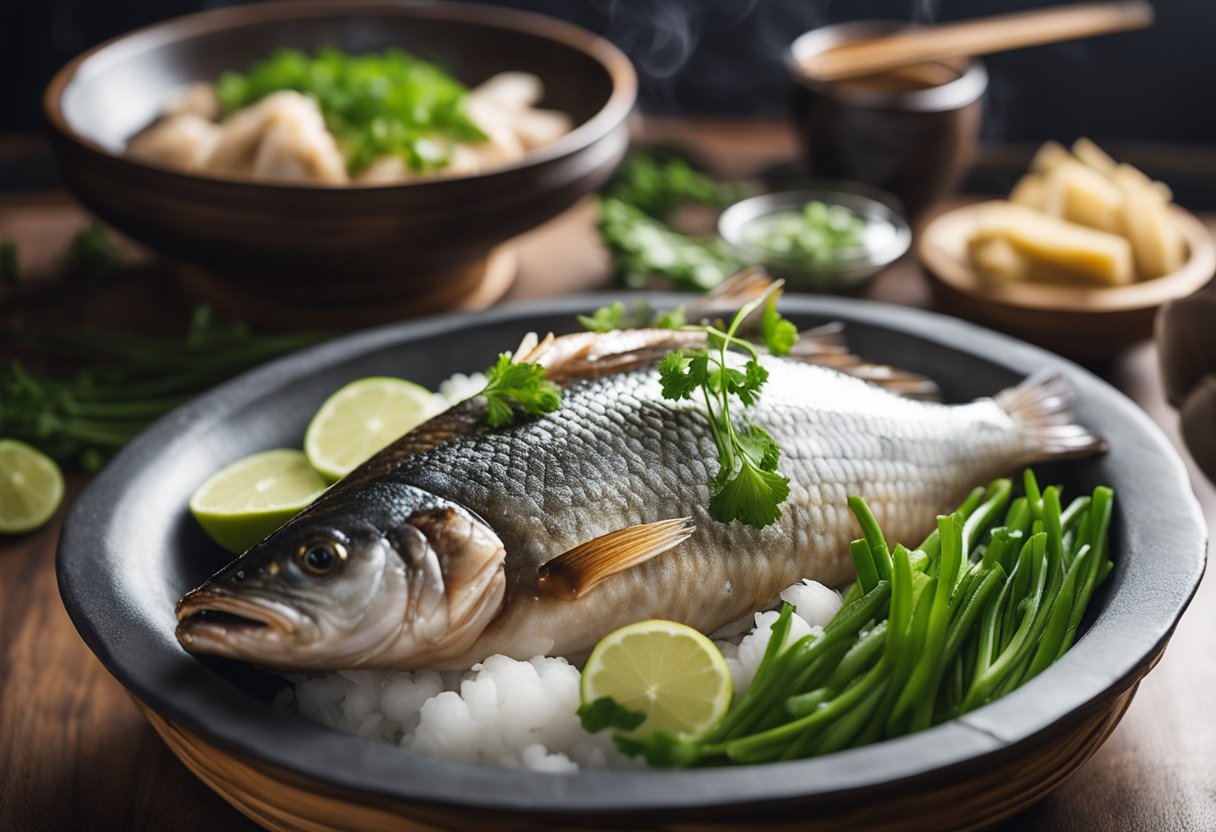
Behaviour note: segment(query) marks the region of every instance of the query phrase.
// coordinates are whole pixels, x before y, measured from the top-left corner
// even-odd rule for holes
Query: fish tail
[[[1036,454],[1041,460],[1078,458],[1106,451],[1108,442],[1076,423],[1072,408],[1074,396],[1071,384],[1057,371],[1044,371],[1032,375],[1022,382],[997,394],[993,399],[1018,425],[1032,442]]]

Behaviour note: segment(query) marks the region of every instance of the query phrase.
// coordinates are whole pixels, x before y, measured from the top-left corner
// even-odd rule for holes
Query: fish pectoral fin
[[[587,541],[539,566],[536,585],[539,593],[553,597],[572,600],[582,597],[606,578],[634,567],[676,546],[691,536],[696,528],[688,517],[666,520],[624,528]]]
[[[921,375],[889,366],[870,362],[850,352],[843,336],[843,324],[835,322],[801,332],[789,355],[793,359],[828,367],[875,384],[891,392],[908,398],[933,401],[940,401],[942,397],[940,388],[933,380]]]

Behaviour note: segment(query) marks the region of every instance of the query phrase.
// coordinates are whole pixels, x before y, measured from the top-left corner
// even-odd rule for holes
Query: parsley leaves
[[[554,383],[546,378],[545,369],[539,364],[513,362],[511,352],[500,353],[495,365],[486,372],[488,382],[482,394],[487,400],[486,422],[491,428],[501,428],[513,423],[516,415],[512,402],[531,415],[542,415],[557,410],[561,401],[561,389]]]
[[[736,335],[741,323],[762,303],[766,303],[761,330],[770,353],[786,355],[798,337],[794,325],[780,317],[773,299],[759,298],[740,309],[725,332],[709,324],[702,327],[707,336],[707,347],[671,352],[660,361],[659,369],[663,397],[674,401],[701,399],[718,452],[719,470],[711,482],[710,515],[724,524],[736,520],[759,529],[771,524],[781,516],[781,505],[789,496],[789,480],[778,471],[781,449],[767,431],[751,422],[745,414],[737,418],[730,412],[733,399],[745,408],[755,405],[768,376],[755,346]],[[741,370],[728,356],[733,345],[747,356]]]
[[[798,338],[797,328],[789,321],[781,317],[776,308],[776,298],[771,296],[765,306],[762,318],[762,332],[765,343],[771,353],[780,356],[788,355]]]
[[[588,703],[581,704],[577,712],[583,727],[587,732],[592,733],[611,728],[623,731],[630,731],[641,725],[647,718],[646,713],[629,709],[619,704],[614,698],[605,696]]]

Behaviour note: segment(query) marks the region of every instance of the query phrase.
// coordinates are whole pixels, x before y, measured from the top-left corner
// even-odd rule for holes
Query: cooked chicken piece
[[[176,92],[162,111],[162,116],[185,115],[194,115],[212,122],[218,121],[222,111],[222,106],[212,84],[198,82],[187,86]]]
[[[296,91],[280,91],[236,112],[222,123],[223,133],[206,166],[212,172],[271,178],[281,181],[323,182],[337,184],[347,181],[343,159],[332,136],[327,132],[322,114],[315,100]]]
[[[559,111],[540,109],[529,109],[515,113],[509,126],[526,150],[531,150],[554,142],[572,130],[572,120],[567,114]]]
[[[196,115],[184,114],[162,118],[137,135],[129,143],[125,153],[131,158],[141,162],[154,164],[185,171],[195,171],[203,167],[219,141],[222,131],[218,125]]]
[[[257,179],[274,182],[313,183],[341,185],[349,181],[344,158],[334,138],[322,124],[301,123],[292,119],[272,119],[259,146],[253,167],[253,174]]]
[[[489,104],[496,108],[512,112],[523,110],[533,107],[541,101],[544,91],[540,78],[529,73],[519,72],[503,72],[495,75],[470,91],[468,98],[472,102]]]
[[[355,177],[356,183],[369,184],[389,184],[411,180],[417,178],[416,174],[410,169],[403,158],[393,155],[386,155],[375,158],[370,165]]]
[[[497,126],[483,129],[487,136],[487,141],[479,144],[460,144],[455,146],[453,152],[453,165],[459,161],[463,166],[475,161],[477,171],[512,163],[522,158],[525,153],[525,148],[513,131],[505,127]]]

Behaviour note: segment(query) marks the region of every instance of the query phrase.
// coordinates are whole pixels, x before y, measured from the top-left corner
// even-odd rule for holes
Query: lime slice
[[[400,379],[384,377],[369,377],[349,383],[328,398],[309,424],[305,437],[304,448],[313,467],[332,482],[340,479],[366,460],[413,428],[445,409],[447,405],[437,396],[422,386]]]
[[[54,461],[36,449],[20,441],[0,438],[0,534],[17,534],[35,530],[50,520],[61,503],[64,491],[64,483],[61,471]]]
[[[730,704],[733,689],[731,676],[724,657],[708,638],[688,626],[665,620],[650,620],[629,625],[612,632],[599,642],[584,668],[581,684],[581,701],[586,705],[608,696],[627,709],[646,713],[647,717],[638,730],[645,733],[653,731],[694,734],[708,730],[724,716]]]
[[[263,539],[312,502],[326,490],[327,483],[313,468],[305,454],[297,450],[280,449],[255,454],[232,463],[215,474],[194,492],[189,503],[191,513],[213,540],[231,552],[240,553]]]

